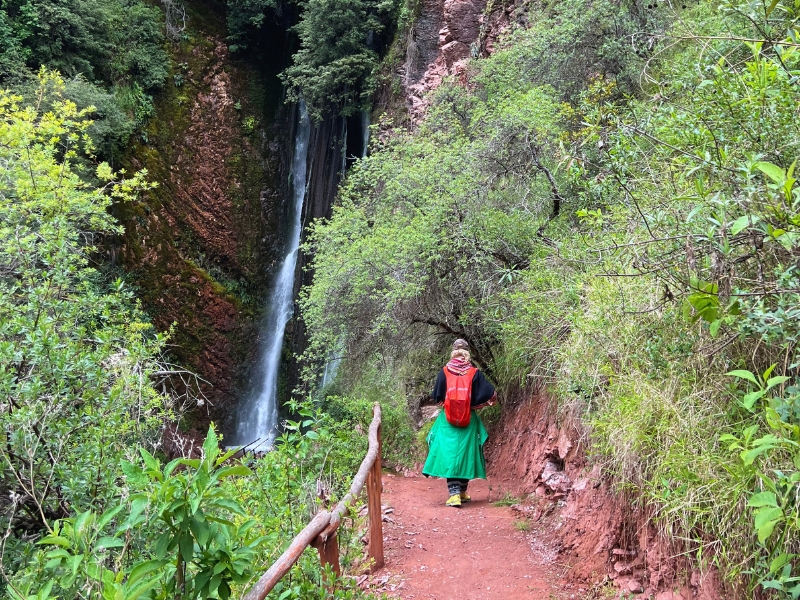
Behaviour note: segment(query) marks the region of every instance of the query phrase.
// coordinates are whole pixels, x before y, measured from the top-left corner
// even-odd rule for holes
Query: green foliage
[[[727,443],[730,451],[738,453],[739,467],[756,485],[756,492],[750,494],[747,504],[753,519],[753,529],[761,548],[754,572],[763,588],[776,590],[794,599],[800,597],[800,507],[797,502],[797,489],[800,482],[800,417],[795,411],[787,411],[786,406],[796,406],[800,390],[797,384],[786,386],[791,380],[786,376],[770,376],[776,365],[772,365],[761,375],[745,370],[735,370],[728,374],[753,384],[754,389],[741,398],[742,407],[760,417],[758,422],[743,429],[740,435],[724,434],[719,440]]]
[[[297,102],[302,98],[308,104],[310,114],[318,118],[327,110],[334,109],[344,116],[350,116],[370,107],[376,84],[375,76],[379,61],[380,35],[391,25],[398,7],[397,0],[305,0],[300,3],[302,10],[300,21],[294,28],[300,40],[300,47],[293,57],[293,64],[283,72],[282,78],[288,89],[287,100]]]
[[[386,355],[410,351],[430,328],[473,341],[475,359],[486,369],[492,368],[493,348],[518,289],[508,284],[529,265],[536,245],[538,227],[552,210],[546,174],[553,165],[548,154],[559,131],[560,108],[548,89],[536,88],[487,95],[484,99],[467,96],[460,88],[445,88],[438,96],[427,123],[414,135],[398,133],[355,166],[344,185],[332,219],[314,224],[308,245],[315,253],[315,284],[304,293],[301,303],[312,335],[310,352],[325,351],[342,339],[350,357],[366,356],[382,349]],[[516,199],[527,190],[531,196],[521,205]]]
[[[41,72],[38,102],[47,102],[51,110],[44,114],[21,104],[22,99],[0,92],[0,244],[0,375],[3,467],[0,476],[6,506],[0,524],[8,537],[2,562],[8,570],[23,562],[30,547],[22,540],[47,530],[54,519],[106,505],[115,494],[119,462],[134,444],[150,446],[156,441],[165,401],[149,384],[150,374],[160,367],[155,359],[164,338],[155,335],[133,303],[122,281],[106,282],[90,264],[96,236],[118,232],[107,210],[113,198],[124,202],[146,187],[144,171],[124,181],[103,162],[94,175],[102,182],[97,188],[85,184],[78,149],[89,146],[87,113],[63,98],[63,83],[56,74]]]
[[[250,475],[250,470],[241,465],[225,466],[235,451],[220,455],[216,436],[211,428],[204,444],[201,460],[176,459],[163,467],[148,451],[140,449],[144,467],[123,461],[122,469],[136,492],[101,515],[88,511],[56,523],[52,533],[38,542],[47,548],[43,573],[37,573],[35,584],[24,579],[18,583],[20,591],[12,592],[12,598],[25,598],[36,586],[57,597],[69,598],[84,594],[90,597],[137,599],[143,597],[166,598],[199,598],[218,597],[224,600],[231,596],[231,586],[249,582],[257,548],[264,538],[252,534],[256,521],[246,518],[242,508],[221,485],[222,479]]]
[[[304,406],[297,409],[304,421],[288,423],[277,449],[251,464],[252,469],[234,459],[235,449],[221,454],[215,432],[210,428],[199,459],[176,459],[165,465],[143,448],[138,461],[122,463],[126,486],[102,516],[90,510],[54,523],[51,533],[38,541],[40,549],[11,583],[11,597],[15,600],[85,597],[131,600],[181,598],[188,600],[237,596],[247,590],[306,523],[307,513],[316,511],[320,499],[308,492],[315,487],[319,496],[321,477],[328,477],[321,488],[325,494],[342,494],[356,468],[348,459],[363,458],[363,450],[354,450],[356,438],[352,429]],[[326,598],[351,599],[364,597],[352,582],[325,575],[332,584],[332,596],[323,585],[318,558],[310,551],[272,593],[274,598]],[[343,568],[355,568],[361,560],[360,532],[345,525],[339,529]]]
[[[291,31],[297,35],[299,47],[292,56],[292,64],[281,73],[280,77],[287,89],[286,101],[291,102],[305,101],[311,115],[317,120],[329,113],[351,116],[371,107],[380,59],[404,5],[403,0],[295,0],[290,3],[282,3],[275,0],[228,0],[227,18],[231,51],[240,52],[248,48],[257,52],[267,33],[267,26],[271,21],[292,24]],[[291,20],[295,12],[300,12],[296,21]]]
[[[70,80],[62,92],[82,109],[92,105],[96,109],[92,116],[95,121],[90,133],[101,156],[110,158],[124,146],[133,130],[142,124],[142,106],[145,113],[152,109],[150,94],[162,86],[168,74],[168,59],[164,49],[163,16],[160,10],[140,0],[55,0],[34,3],[29,0],[7,0],[0,8],[0,84],[9,85],[26,97],[32,97],[36,83],[35,74],[41,66],[57,70]],[[139,98],[133,103],[127,90],[138,90]]]
[[[652,56],[656,47],[656,36],[663,33],[672,16],[662,4],[645,5],[635,2],[613,2],[606,0],[593,3],[590,7],[582,0],[567,0],[555,3],[525,3],[524,24],[501,42],[499,51],[494,54],[484,67],[486,86],[492,89],[512,89],[532,83],[552,85],[564,98],[574,98],[582,92],[591,77],[614,77],[626,91],[634,91],[644,60]]]
[[[629,3],[614,5],[576,0],[526,11],[528,23],[501,42],[493,56],[472,62],[469,87],[446,84],[434,93],[426,120],[412,133],[386,131],[371,153],[351,170],[331,219],[314,224],[308,248],[315,250],[314,281],[300,300],[311,337],[310,358],[320,360],[337,344],[345,348],[347,377],[356,381],[375,352],[386,358],[390,371],[424,373],[421,361],[437,363],[454,336],[469,339],[476,360],[510,398],[520,386],[549,387],[562,412],[582,421],[592,454],[685,552],[720,566],[733,586],[770,588],[781,598],[798,595],[796,524],[798,387],[794,381],[797,369],[800,190],[796,180],[799,52],[797,6],[785,1],[648,9]],[[751,387],[740,394],[726,372]]]
[[[384,464],[410,466],[417,457],[414,434],[406,406],[390,396],[384,395],[380,400],[382,408],[382,443]],[[343,427],[352,427],[365,435],[373,415],[374,398],[380,394],[374,393],[368,396],[356,388],[352,397],[327,396],[321,405],[322,410]]]
[[[347,489],[366,448],[366,436],[349,421],[338,422],[302,404],[292,408],[303,420],[288,423],[275,451],[260,459],[247,458],[248,465],[233,461],[233,452],[221,453],[212,428],[197,458],[178,459],[163,465],[157,453],[165,419],[171,418],[168,399],[153,388],[170,367],[158,358],[165,340],[144,319],[121,280],[110,282],[93,266],[101,236],[121,233],[109,212],[112,201],[125,202],[149,187],[145,171],[124,179],[104,162],[89,172],[93,152],[91,106],[82,109],[66,97],[68,85],[54,72],[41,70],[37,90],[29,100],[0,92],[0,359],[0,429],[2,433],[0,481],[4,594],[16,600],[88,597],[113,599],[226,598],[243,593],[281,552],[323,502],[334,502]],[[333,595],[324,587],[317,557],[310,551],[274,593],[280,598],[358,598],[363,596],[351,579],[332,580]],[[359,520],[351,519],[340,529],[344,568],[355,569],[362,563]],[[387,409],[390,451],[411,431],[397,409]]]
[[[520,503],[521,499],[515,496],[510,492],[506,492],[503,497],[503,498],[493,503],[494,506],[499,507],[505,507]]]
[[[522,532],[526,532],[530,531],[531,527],[529,522],[525,520],[515,520],[513,524],[515,530]]]
[[[278,8],[277,0],[228,0],[226,13],[230,44],[230,51],[235,52],[246,49],[251,43],[251,39],[256,37],[260,33],[268,14]]]

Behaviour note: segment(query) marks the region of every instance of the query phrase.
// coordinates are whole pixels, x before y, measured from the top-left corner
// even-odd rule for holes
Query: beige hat
[[[469,350],[469,345],[467,341],[459,338],[459,339],[455,340],[452,347],[453,350]]]

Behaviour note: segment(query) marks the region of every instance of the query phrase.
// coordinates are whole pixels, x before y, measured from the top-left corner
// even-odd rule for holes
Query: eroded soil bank
[[[558,585],[575,593],[576,598],[606,598],[610,594],[627,598],[666,600],[718,600],[735,597],[724,591],[717,571],[712,568],[703,570],[662,538],[645,514],[633,510],[625,497],[614,490],[613,483],[599,465],[592,465],[587,459],[582,441],[583,431],[569,420],[558,422],[553,405],[543,396],[532,396],[513,408],[506,409],[500,421],[492,427],[486,450],[489,480],[493,487],[521,498],[512,509],[532,527],[528,537],[531,550],[544,546],[553,552],[553,561],[565,569]]]
[[[615,491],[611,478],[586,458],[579,427],[556,419],[554,408],[545,396],[534,395],[512,408],[506,408],[499,422],[491,424],[486,450],[488,480],[471,482],[469,492],[474,501],[458,509],[445,507],[446,489],[444,480],[423,478],[420,463],[415,472],[384,476],[384,541],[387,566],[362,584],[369,589],[398,598],[553,599],[719,600],[738,597],[724,587],[715,568],[702,569],[660,536],[646,515],[632,508],[627,498]],[[436,413],[432,406],[422,409],[428,419]]]

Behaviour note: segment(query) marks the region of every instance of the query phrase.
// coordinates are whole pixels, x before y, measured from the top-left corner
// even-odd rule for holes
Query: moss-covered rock
[[[126,229],[115,250],[119,260],[139,290],[139,297],[159,330],[173,329],[170,350],[176,361],[192,369],[210,383],[206,393],[213,404],[205,415],[193,415],[198,427],[211,418],[222,422],[231,411],[233,398],[244,377],[241,366],[253,363],[258,321],[267,282],[276,253],[283,184],[286,178],[284,157],[291,155],[282,130],[285,119],[276,97],[278,65],[273,69],[232,59],[225,44],[224,17],[216,3],[189,4],[189,27],[179,45],[171,46],[170,84],[155,101],[155,115],[133,141],[124,165],[131,170],[146,168],[158,187],[135,203],[117,206],[114,210]]]

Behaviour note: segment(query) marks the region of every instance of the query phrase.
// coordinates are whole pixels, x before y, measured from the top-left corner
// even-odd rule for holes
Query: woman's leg
[[[468,479],[460,479],[458,480],[460,487],[459,491],[462,501],[468,501],[471,499],[467,494],[467,489],[469,481]]]
[[[452,478],[447,478],[447,482],[449,494],[451,496],[460,494],[462,489],[462,483],[464,480]]]

